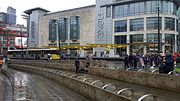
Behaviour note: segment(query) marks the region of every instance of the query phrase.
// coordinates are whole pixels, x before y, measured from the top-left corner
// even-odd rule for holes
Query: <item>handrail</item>
[[[171,71],[167,74],[172,75],[174,74],[174,71]]]
[[[82,81],[85,82],[88,80],[93,79],[91,78],[86,78]]]
[[[120,90],[117,92],[118,95],[125,91],[129,91],[127,90],[131,91],[131,94],[129,96],[133,95],[134,90],[130,88],[124,88]]]
[[[127,70],[128,71],[132,69],[130,68],[129,68],[125,70]]]
[[[101,88],[106,89],[106,87],[110,86],[114,86],[111,84],[107,84],[105,85]]]
[[[151,73],[154,73],[158,71],[159,70],[152,70]]]
[[[69,77],[72,78],[77,75],[75,74],[74,74]]]
[[[137,100],[139,101],[143,101],[144,98],[151,96],[154,98],[154,101],[157,101],[157,96],[156,96],[152,94],[147,94],[142,96]]]
[[[100,82],[100,80],[95,80],[95,81],[91,83],[93,85],[98,82]]]
[[[144,69],[139,69],[138,72],[140,72]]]
[[[75,79],[77,80],[81,78],[81,77],[85,77],[83,76],[79,76]]]

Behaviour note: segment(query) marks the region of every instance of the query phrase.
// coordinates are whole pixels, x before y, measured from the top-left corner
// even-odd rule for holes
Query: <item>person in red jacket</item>
[[[174,61],[174,65],[176,68],[176,64],[177,56],[178,55],[175,51],[173,57]]]

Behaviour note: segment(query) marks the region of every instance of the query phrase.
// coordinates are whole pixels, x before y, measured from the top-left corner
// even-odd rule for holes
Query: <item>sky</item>
[[[21,15],[22,15],[24,11],[32,8],[39,7],[43,8],[52,12],[60,11],[69,9],[81,7],[90,5],[94,5],[95,4],[95,0],[0,0],[0,12],[5,12],[6,14],[7,10],[7,7],[10,6],[16,9],[17,23],[18,24],[22,24],[26,25],[26,22]]]

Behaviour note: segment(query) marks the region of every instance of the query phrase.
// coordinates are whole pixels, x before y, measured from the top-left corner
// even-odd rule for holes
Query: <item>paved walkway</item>
[[[88,99],[71,90],[52,81],[43,77],[33,74],[26,73],[22,72],[19,72],[14,70],[8,69],[8,72],[12,73],[14,81],[15,86],[14,89],[14,97],[15,101],[23,100],[24,101],[26,100],[31,101],[89,101]],[[5,75],[1,73],[0,74],[0,101],[12,101],[13,95],[12,91],[10,88],[11,86],[9,81]]]

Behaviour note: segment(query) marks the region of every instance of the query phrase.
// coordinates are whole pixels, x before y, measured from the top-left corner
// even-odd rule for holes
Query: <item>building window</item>
[[[143,42],[143,34],[137,34],[133,35],[130,35],[130,43],[136,43]]]
[[[176,30],[178,33],[179,29],[179,27],[178,29],[179,25],[178,20],[176,20]]]
[[[151,17],[147,18],[147,30],[151,30],[158,29],[158,17]],[[162,28],[162,18],[160,16],[160,23],[159,21],[160,24],[159,26],[161,30]]]
[[[149,0],[144,2],[130,3],[132,4],[117,5],[113,7],[113,14],[115,18],[120,17],[132,16],[146,14],[153,14],[157,13],[158,10],[157,9],[158,4],[159,4],[160,12],[160,13],[171,14],[175,15],[176,14],[177,8],[176,4],[173,3],[173,2],[165,0],[161,1],[163,0]]]
[[[126,35],[121,35],[123,36],[115,36],[114,39],[114,43],[117,44],[126,44]],[[116,52],[114,53],[120,56],[124,56],[126,53],[126,48],[122,47],[123,48],[119,48],[115,49]]]
[[[115,18],[119,17],[123,17],[128,16],[128,5],[117,5],[119,6],[114,6],[114,16]]]
[[[144,30],[144,19],[142,18],[138,19],[131,19],[130,22],[130,31],[135,31]]]
[[[115,21],[115,25],[113,26],[115,26],[114,31],[117,32],[127,32],[127,21],[125,20],[121,20],[123,21]]]
[[[147,34],[147,43],[158,43],[158,34],[156,33],[149,33],[151,34]],[[160,34],[160,41],[162,41],[162,34]]]
[[[67,40],[68,36],[68,23],[67,25],[68,21],[67,23],[68,19],[66,18],[60,18],[59,21],[59,30],[60,40],[64,40],[63,41]]]
[[[57,26],[57,20],[54,19],[50,19],[49,22],[49,41],[56,41],[57,39],[57,29],[56,24]]]
[[[111,17],[111,6],[107,6],[109,7],[106,7],[106,17]]]
[[[175,38],[175,35],[171,34],[165,34],[165,43],[168,44],[173,45],[175,41],[174,42]]]
[[[79,18],[81,17],[77,16],[72,16],[70,19],[70,39],[72,40],[76,40],[80,39],[80,20],[79,22],[80,19]]]
[[[161,1],[146,1],[146,13],[149,14],[157,13],[158,10],[157,9],[158,4],[159,4],[159,8],[161,12],[162,10],[162,5]]]
[[[163,12],[169,14],[176,14],[177,9],[176,5],[172,2],[166,1],[162,1],[163,3]]]
[[[115,38],[114,43],[117,44],[126,44],[126,35],[121,35],[123,36],[115,36]]]
[[[175,19],[173,18],[165,17],[165,30],[170,30],[175,31]]]

